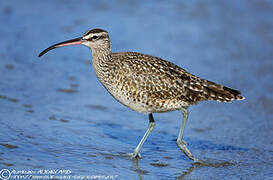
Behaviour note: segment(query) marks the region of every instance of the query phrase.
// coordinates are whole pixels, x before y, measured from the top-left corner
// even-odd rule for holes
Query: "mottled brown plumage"
[[[111,65],[119,67],[111,71],[110,78],[106,80],[112,81],[118,75],[118,80],[114,81],[113,84],[119,83],[124,85],[121,90],[130,98],[134,101],[143,103],[148,112],[158,112],[174,110],[194,104],[204,100],[215,100],[225,102],[230,102],[236,99],[240,100],[244,98],[239,95],[240,92],[192,75],[185,70],[172,63],[156,57],[148,55],[132,52],[127,52],[123,53],[111,53],[112,59]],[[142,97],[139,96],[140,92],[142,92]],[[118,88],[116,84],[114,88]]]
[[[115,99],[126,106],[138,112],[148,113],[150,121],[149,127],[141,141],[135,150],[131,155],[133,157],[140,157],[139,151],[142,145],[155,125],[152,113],[163,112],[178,110],[182,111],[184,118],[177,141],[179,148],[191,159],[197,161],[186,147],[186,143],[182,139],[183,131],[188,115],[187,107],[205,100],[214,100],[222,102],[230,102],[233,100],[241,100],[245,98],[238,91],[195,76],[185,70],[170,62],[154,56],[133,52],[128,52],[112,53],[110,39],[108,34],[105,30],[99,29],[93,29],[86,32],[83,37],[56,44],[43,51],[39,56],[43,55],[48,51],[57,47],[75,44],[82,44],[88,47],[92,50],[92,61],[94,69],[98,78],[102,84]]]

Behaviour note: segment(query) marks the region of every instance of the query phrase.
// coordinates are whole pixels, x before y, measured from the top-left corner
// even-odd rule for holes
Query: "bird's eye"
[[[92,39],[96,40],[97,38],[98,40],[98,36],[94,35],[93,37],[92,35]]]

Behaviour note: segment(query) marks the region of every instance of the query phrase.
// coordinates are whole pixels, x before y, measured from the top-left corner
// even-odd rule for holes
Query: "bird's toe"
[[[138,152],[134,152],[133,153],[129,153],[126,155],[132,158],[139,159],[141,159],[141,154]]]

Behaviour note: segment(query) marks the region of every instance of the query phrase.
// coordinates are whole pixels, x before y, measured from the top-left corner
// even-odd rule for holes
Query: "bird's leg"
[[[187,109],[183,108],[181,110],[183,114],[183,121],[181,125],[181,126],[177,140],[177,144],[181,151],[190,159],[194,161],[199,162],[199,160],[194,157],[187,147],[188,144],[182,139],[183,137],[184,129],[188,118],[188,114],[189,114]]]
[[[143,144],[146,140],[149,135],[153,129],[155,125],[155,123],[152,113],[150,113],[149,116],[149,124],[148,128],[145,133],[141,140],[135,149],[133,153],[131,153],[127,154],[133,158],[141,158],[140,152],[139,152]]]

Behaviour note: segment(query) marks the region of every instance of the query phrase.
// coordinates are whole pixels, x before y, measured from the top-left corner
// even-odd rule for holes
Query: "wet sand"
[[[132,2],[122,1],[82,1],[78,4],[74,1],[17,1],[0,1],[0,115],[0,169],[19,170],[63,169],[68,170],[70,175],[94,176],[99,175],[110,175],[118,179],[273,179],[273,94],[273,60],[272,42],[273,22],[273,2],[264,0],[240,1],[235,0],[202,2],[192,1],[153,2],[141,1]],[[184,137],[194,155],[209,163],[205,164],[194,163],[186,158],[175,145],[182,117],[179,111],[155,115],[156,127],[141,150],[142,159],[137,162],[122,155],[133,150],[146,130],[148,123],[148,117],[130,110],[116,102],[99,83],[90,64],[92,55],[86,47],[68,47],[52,51],[41,58],[36,57],[40,51],[52,44],[80,36],[87,30],[96,27],[103,28],[109,31],[112,41],[112,50],[116,52],[123,51],[135,51],[158,56],[174,63],[196,75],[242,91],[247,100],[228,104],[213,102],[204,102],[190,108],[190,114]]]

